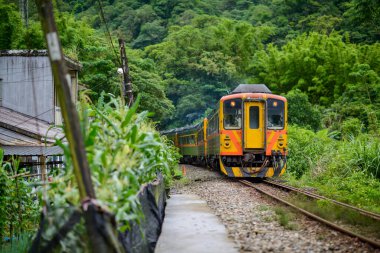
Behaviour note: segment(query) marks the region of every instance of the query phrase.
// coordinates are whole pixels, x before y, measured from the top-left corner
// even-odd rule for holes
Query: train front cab
[[[225,174],[231,177],[270,177],[282,175],[285,171],[286,167],[287,143],[287,100],[283,97],[270,94],[256,93],[245,93],[226,96],[221,99],[219,123],[220,127],[220,150],[219,163],[221,171]]]

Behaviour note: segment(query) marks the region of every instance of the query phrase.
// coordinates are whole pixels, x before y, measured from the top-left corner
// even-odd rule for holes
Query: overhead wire
[[[52,108],[48,110],[39,114],[34,116],[30,116],[30,118],[28,118],[28,119],[14,125],[11,126],[14,127],[20,126],[20,125],[25,123],[31,120],[35,120],[35,124],[37,124],[37,120],[39,120],[39,118],[38,117],[50,111],[54,110],[54,108]]]
[[[5,133],[0,131],[0,139],[5,141],[9,142],[8,140],[1,138],[1,136],[5,136],[11,138],[11,139],[15,139],[20,141],[27,142],[32,144],[36,144],[35,142],[28,140],[19,138],[15,136],[9,135]],[[36,141],[40,142],[41,141],[36,139]]]
[[[118,54],[115,48],[112,38],[107,22],[105,18],[103,5],[102,4],[101,0],[97,0],[99,5],[100,11],[100,17],[104,24],[106,29],[106,35],[109,39],[111,45],[114,53],[115,55],[116,60],[121,67],[122,63],[121,65],[121,59],[120,59]]]

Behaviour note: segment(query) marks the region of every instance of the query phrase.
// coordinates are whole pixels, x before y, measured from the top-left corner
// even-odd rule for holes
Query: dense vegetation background
[[[321,127],[321,112],[324,126],[341,131],[344,122],[362,125],[363,130],[376,131],[380,110],[376,110],[380,102],[379,94],[380,52],[380,2],[375,0],[345,0],[325,1],[271,0],[241,1],[219,0],[207,1],[203,0],[191,1],[157,0],[153,1],[119,0],[100,1],[56,0],[57,20],[66,54],[81,61],[84,65],[80,81],[93,91],[92,98],[96,100],[102,90],[115,94],[119,93],[120,80],[116,73],[118,52],[116,37],[124,38],[129,44],[128,55],[130,59],[134,91],[142,95],[142,109],[147,109],[155,113],[154,120],[159,121],[162,129],[191,123],[204,116],[207,109],[214,108],[219,97],[231,91],[238,83],[265,83],[276,93],[286,94],[295,102],[300,98],[309,100],[314,108],[313,117],[289,119],[295,123],[310,127],[315,130]],[[34,3],[30,1],[28,23],[21,15],[20,1],[10,0],[0,0],[0,33],[9,35],[0,37],[0,49],[21,48],[44,49],[44,43]],[[109,28],[116,50],[112,48],[106,27]],[[100,10],[100,5],[104,10],[104,20]],[[305,104],[298,103],[297,108]]]
[[[117,37],[124,38],[128,44],[127,54],[130,61],[134,92],[141,95],[140,110],[148,110],[154,113],[153,118],[162,129],[190,124],[203,117],[216,106],[218,99],[229,92],[239,83],[265,83],[275,93],[286,95],[289,101],[290,143],[289,171],[291,175],[308,183],[316,185],[326,193],[356,204],[380,210],[372,201],[379,198],[379,194],[370,189],[379,188],[380,168],[380,142],[379,138],[380,98],[380,1],[376,0],[207,0],[140,0],[110,0],[106,1],[72,0],[57,0],[55,4],[57,21],[65,53],[83,63],[80,82],[92,90],[91,99],[96,100],[102,90],[118,95],[120,80],[116,72],[118,64]],[[34,4],[30,1],[28,27],[20,12],[19,0],[0,0],[0,33],[9,35],[0,37],[0,49],[21,48],[31,48],[40,49],[45,47]],[[104,20],[100,10],[100,5],[104,10]],[[116,48],[111,47],[111,39]]]

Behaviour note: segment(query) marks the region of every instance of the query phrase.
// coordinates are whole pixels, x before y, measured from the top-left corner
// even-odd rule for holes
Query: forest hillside
[[[321,122],[331,130],[341,131],[342,125],[356,122],[362,126],[364,131],[375,131],[380,115],[379,107],[380,39],[380,3],[374,0],[326,1],[269,0],[253,1],[205,0],[189,1],[159,0],[155,1],[116,0],[100,1],[56,0],[57,20],[66,54],[81,61],[84,66],[81,76],[81,83],[92,90],[92,98],[96,100],[102,90],[118,95],[120,80],[116,72],[118,64],[118,49],[117,38],[124,38],[129,46],[128,50],[135,93],[142,94],[141,110],[148,110],[154,113],[153,120],[158,121],[161,129],[190,124],[201,118],[216,106],[218,98],[232,90],[238,83],[266,83],[274,93],[287,94],[291,100],[307,99],[312,105],[313,113],[304,119],[301,115],[290,117],[290,121],[316,130],[322,127]],[[30,1],[27,11],[19,6],[20,1],[0,0],[1,18],[0,32],[10,34],[0,39],[0,49],[21,48],[39,49],[45,47],[34,3]]]

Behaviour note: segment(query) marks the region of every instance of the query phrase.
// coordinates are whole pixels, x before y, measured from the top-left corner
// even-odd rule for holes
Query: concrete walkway
[[[227,232],[225,228],[207,206],[205,201],[201,200],[197,195],[173,195],[168,199],[162,231],[157,244],[155,252],[158,253],[237,253],[238,251],[233,241],[227,237]]]

